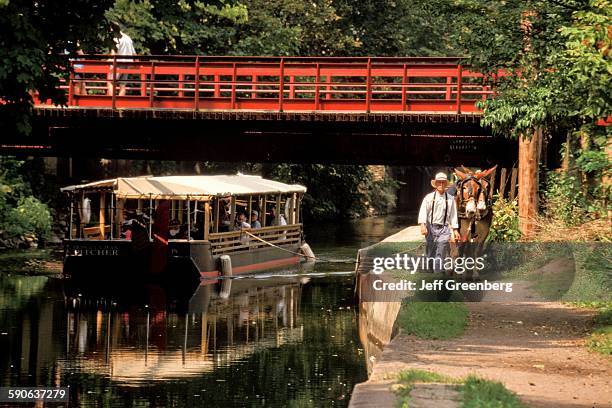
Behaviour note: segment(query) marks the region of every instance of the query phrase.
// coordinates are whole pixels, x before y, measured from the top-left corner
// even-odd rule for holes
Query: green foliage
[[[38,90],[43,99],[50,98],[58,104],[66,101],[64,91],[58,89],[59,79],[68,75],[68,59],[63,50],[75,51],[77,40],[84,44],[99,43],[103,41],[99,36],[101,32],[105,32],[103,13],[112,3],[108,0],[83,0],[58,3],[49,1],[35,2],[23,0],[0,1],[0,98],[3,102],[0,106],[0,126],[7,136],[16,133],[28,133],[30,129],[29,118],[32,100],[31,91]]]
[[[15,245],[17,241],[26,235],[35,235],[40,238],[46,237],[50,231],[52,218],[48,206],[32,196],[30,187],[21,174],[21,170],[24,163],[12,158],[0,157],[0,237],[5,243],[10,242]]]
[[[504,387],[502,383],[481,378],[474,375],[470,375],[462,379],[455,378],[429,371],[414,369],[409,369],[399,373],[398,378],[399,387],[395,388],[399,398],[397,406],[404,408],[410,407],[410,393],[416,383],[433,383],[452,384],[461,394],[461,408],[524,408],[527,406],[521,402],[517,395]]]
[[[497,197],[493,205],[493,217],[490,230],[487,239],[490,242],[513,242],[519,240],[521,237],[521,233],[519,228],[518,205],[517,200],[511,201],[501,197]]]
[[[302,209],[304,217],[317,220],[330,219],[351,218],[365,213],[366,209],[364,203],[366,199],[365,194],[361,189],[364,183],[368,182],[371,176],[366,166],[352,165],[328,165],[314,164],[310,165],[292,164],[278,164],[271,172],[270,176],[283,182],[303,184],[309,188],[304,196]]]
[[[494,73],[503,68],[509,75],[495,79],[498,95],[483,102],[484,112],[484,123],[491,126],[499,133],[516,135],[529,132],[538,126],[547,129],[555,127],[577,128],[583,123],[594,123],[600,118],[610,115],[612,107],[609,86],[612,79],[612,66],[609,58],[611,37],[608,32],[612,19],[612,5],[609,0],[593,0],[571,3],[541,1],[523,2],[501,2],[484,0],[454,2],[454,7],[443,12],[454,11],[459,17],[460,30],[450,35],[470,56],[470,62],[482,71]]]
[[[363,188],[366,194],[367,200],[367,205],[374,209],[374,212],[379,215],[392,213],[396,209],[397,195],[397,191],[399,188],[400,184],[392,178],[386,176],[380,180],[369,180]]]
[[[399,373],[398,377],[398,381],[403,383],[407,383],[411,384],[417,382],[424,382],[422,383],[433,382],[442,383],[453,382],[453,380],[449,377],[433,372],[416,369],[409,369]]]
[[[483,379],[473,375],[469,375],[461,388],[463,400],[462,403],[462,408],[526,408],[526,405],[522,403],[516,394],[506,389],[502,383]]]
[[[124,25],[126,33],[133,39],[137,52],[145,54],[175,54],[179,53],[194,54],[224,53],[232,43],[232,39],[247,20],[247,10],[245,6],[236,1],[214,1],[184,0],[180,1],[154,0],[135,1],[125,0],[116,0],[112,8],[108,9],[105,14],[108,21],[116,21]]]
[[[16,207],[8,209],[3,221],[5,233],[9,236],[22,236],[26,234],[33,234],[43,238],[47,236],[51,229],[51,214],[46,204],[42,203],[37,198],[30,196],[19,198]]]
[[[446,303],[436,302],[403,302],[398,318],[398,323],[403,332],[414,335],[420,338],[429,339],[437,339],[442,340],[460,336],[464,331],[467,326],[468,311],[466,307],[463,303],[450,302]]]
[[[547,176],[546,188],[544,193],[546,216],[554,220],[560,220],[566,225],[576,225],[582,223],[587,215],[586,210],[588,203],[583,194],[582,186],[577,177],[566,173],[549,172]]]
[[[594,328],[593,332],[587,341],[587,347],[592,351],[605,355],[612,355],[612,302],[599,302],[579,302],[574,304],[575,306],[597,310],[597,314],[594,320]]]

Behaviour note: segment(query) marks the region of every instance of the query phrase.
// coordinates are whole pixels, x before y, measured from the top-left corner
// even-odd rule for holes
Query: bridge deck
[[[479,112],[475,102],[486,99],[493,91],[483,83],[483,75],[464,68],[457,58],[340,58],[267,57],[134,56],[128,57],[87,55],[71,62],[74,71],[62,86],[68,92],[68,107],[92,108],[206,111],[293,112],[299,113],[330,112],[337,114],[350,112],[371,113],[448,114],[471,114]],[[37,107],[48,106],[50,102],[37,100]],[[126,92],[119,92],[122,86]]]

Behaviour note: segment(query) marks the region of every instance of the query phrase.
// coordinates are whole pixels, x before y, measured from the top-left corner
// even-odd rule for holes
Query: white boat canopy
[[[214,196],[224,196],[295,193],[306,193],[306,187],[295,184],[291,185],[263,178],[259,176],[237,174],[239,175],[181,176],[175,176],[155,177],[151,176],[120,178],[109,179],[78,185],[68,186],[61,189],[62,192],[79,192],[112,191],[120,198],[128,198],[181,199],[189,197],[196,199],[205,200]]]

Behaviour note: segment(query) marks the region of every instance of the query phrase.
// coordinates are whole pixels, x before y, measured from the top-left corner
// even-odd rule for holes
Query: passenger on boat
[[[268,220],[267,226],[275,226],[277,225],[276,220],[277,211],[275,206],[273,207],[272,207],[270,212],[270,216]],[[286,220],[282,214],[279,214],[279,220],[278,225],[281,226],[286,226],[287,224]]]
[[[252,210],[251,215],[251,222],[250,224],[252,229],[258,229],[262,227],[260,222],[258,218],[259,214],[258,211],[254,210]]]
[[[122,224],[121,229],[121,238],[128,240],[132,240],[132,231],[131,227],[132,223],[133,220],[130,219]]]
[[[252,228],[250,224],[246,222],[246,217],[245,213],[241,212],[242,213],[239,213],[236,219],[236,223],[234,227],[235,232],[244,229]]]
[[[231,213],[230,198],[219,199],[219,231],[224,232],[229,232],[231,224]]]
[[[187,237],[187,233],[185,225],[181,225],[178,220],[174,219],[170,221],[169,230],[169,239],[186,239]]]

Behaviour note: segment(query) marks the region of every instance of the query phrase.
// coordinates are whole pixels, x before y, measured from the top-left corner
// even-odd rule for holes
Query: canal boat
[[[219,276],[260,271],[314,260],[314,255],[304,240],[301,219],[301,201],[306,190],[305,186],[286,184],[257,176],[237,174],[233,175],[142,177],[121,177],[61,188],[68,196],[70,216],[67,237],[64,241],[64,274],[76,277],[98,277],[95,271],[103,270],[106,275],[116,271],[125,277],[145,275],[178,278],[183,275],[215,278]]]

